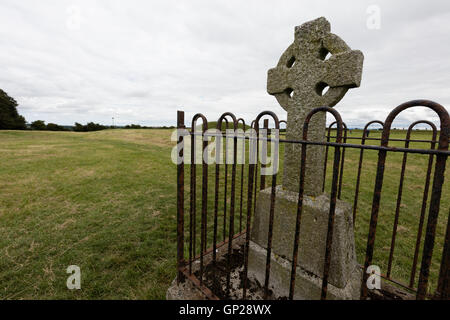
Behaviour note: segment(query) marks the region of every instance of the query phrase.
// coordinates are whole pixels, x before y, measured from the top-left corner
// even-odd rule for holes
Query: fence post
[[[183,132],[185,128],[184,117],[184,111],[177,111],[177,133],[178,139],[177,148],[177,152],[181,160],[177,165],[177,283],[179,284],[184,278],[183,272],[181,270],[184,264],[184,158],[183,151],[184,137]]]

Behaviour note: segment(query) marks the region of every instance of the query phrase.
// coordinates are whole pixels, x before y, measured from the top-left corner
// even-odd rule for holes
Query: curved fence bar
[[[226,287],[226,293],[228,296],[230,283],[231,263],[231,253],[232,243],[234,232],[234,221],[235,199],[235,189],[236,169],[237,145],[236,140],[236,136],[234,135],[232,172],[230,208],[229,224],[228,247],[227,272]],[[227,188],[227,184],[228,176],[227,178],[228,156],[228,132],[225,132],[225,176],[224,207],[223,230],[223,238],[225,243],[226,237],[226,232]],[[232,118],[233,124],[233,128],[235,133],[238,127],[237,119],[234,114],[227,112],[222,115],[217,122],[217,127],[218,133],[222,134],[222,122],[225,121],[226,123],[226,129],[228,129],[228,121],[226,118],[227,116]],[[219,175],[219,165],[220,164],[216,163],[216,182]],[[216,247],[213,247],[213,250],[216,250]],[[219,151],[219,148],[216,148],[216,153],[218,149]],[[220,151],[223,149],[220,146]],[[218,189],[218,182],[216,185]],[[216,191],[218,193],[217,188]]]
[[[397,198],[391,242],[390,249],[387,271],[386,276],[390,278],[392,268],[392,264],[394,252],[399,217],[402,198],[404,179],[406,167],[408,153],[404,153],[403,156]],[[436,126],[432,122],[424,120],[420,120],[415,122],[410,125],[407,131],[405,144],[405,148],[409,148],[410,141],[412,129],[419,124],[428,124],[432,128],[433,132],[433,140],[435,140],[437,132]],[[428,194],[429,178],[430,177],[433,155],[430,155],[427,176],[425,183],[425,189],[424,198],[422,204],[423,214],[426,207],[427,198]],[[419,236],[417,240],[420,246],[420,240],[422,231],[423,221],[423,217],[421,214],[421,218],[419,224]],[[434,149],[434,144],[433,142],[430,149]],[[418,254],[418,249],[416,245],[416,251]],[[413,264],[413,270],[414,268],[414,262]],[[410,285],[411,287],[414,285]]]
[[[263,141],[268,142],[269,136],[269,123],[268,119],[264,119],[262,136],[260,136],[259,125],[255,119],[253,129],[257,131],[257,146],[256,144],[257,156],[260,156],[260,149],[259,141]],[[254,212],[256,209],[256,202],[258,190],[262,190],[265,189],[265,175],[259,174],[259,188],[258,185],[258,160],[255,173],[256,174],[255,178],[254,199],[255,199],[254,204]],[[261,158],[261,162],[259,166],[260,168],[260,173],[265,167],[267,156],[267,144],[263,143],[261,147]],[[258,126],[258,128],[255,127]]]
[[[227,206],[228,202],[227,200],[228,186],[228,139],[226,131],[229,129],[229,123],[226,117],[222,120],[226,122],[224,145],[224,188],[223,209],[223,241],[225,241],[227,232],[226,231]],[[222,153],[222,149],[220,149],[221,151]],[[222,131],[221,128],[220,131]]]
[[[325,150],[325,154],[324,167],[323,174],[324,180],[323,178],[322,192],[326,191],[325,190],[326,178],[327,167],[328,155],[329,147],[330,146],[326,145]],[[337,122],[332,122],[334,123],[330,124],[327,130],[326,142],[330,142],[331,134],[331,126]]]
[[[195,141],[196,135],[192,134],[191,137],[191,159],[190,202],[189,246],[189,274],[192,274],[192,260],[196,253],[195,249],[196,237],[196,204],[197,200],[196,193],[196,166],[197,162],[196,155]],[[202,156],[202,222],[207,213],[207,196],[208,188],[207,184],[208,166]],[[194,115],[191,125],[191,129],[194,134],[197,130],[197,120],[202,118],[202,150],[206,149],[207,143],[203,138],[203,134],[207,132],[208,125],[206,117],[201,113]],[[203,276],[203,253],[206,249],[206,242],[201,251],[201,270],[200,272]],[[207,227],[202,223],[201,227],[202,229],[201,235],[202,239],[202,243],[205,242],[204,237],[206,237],[206,232],[202,231]],[[202,275],[200,281],[202,284]]]
[[[345,153],[345,149],[344,147],[342,151],[341,168],[340,166],[339,180],[338,199],[341,199],[341,194],[343,175],[344,167]],[[322,190],[323,192],[325,189],[325,185],[327,168],[328,150],[329,146],[327,144],[325,153],[324,170],[323,177],[324,175]],[[338,124],[336,120],[329,125],[327,135],[327,142],[329,142],[331,137],[331,129],[333,125]],[[347,133],[348,129],[346,124],[343,121],[344,135],[344,141],[342,142],[346,143],[347,141]]]
[[[248,258],[249,254],[250,234],[250,229],[252,213],[253,208],[252,204],[253,188],[254,190],[253,184],[255,177],[255,166],[256,160],[254,151],[252,151],[250,143],[249,144],[249,155],[248,184],[247,198],[246,229],[246,233],[244,249],[244,253],[243,282],[243,293],[242,298],[244,301],[247,297],[248,279]],[[253,130],[250,130],[251,135],[252,134]]]
[[[342,150],[342,152],[340,164],[339,181],[338,186],[338,191],[337,198],[340,199],[341,199],[342,187],[344,170],[345,156],[345,147],[343,147]],[[347,138],[348,130],[347,126],[344,121],[342,124],[343,124],[344,133],[343,142],[344,144],[347,143]]]
[[[219,119],[217,123],[217,128],[220,132],[222,129],[222,122],[224,119],[228,130],[228,122],[226,116],[232,117],[233,123],[233,127],[234,131],[233,138],[233,158],[232,165],[231,188],[231,193],[229,219],[228,248],[227,268],[226,287],[226,295],[229,295],[230,286],[231,264],[231,255],[234,232],[235,199],[236,177],[237,149],[237,142],[236,131],[238,127],[238,122],[234,114],[230,113],[224,113]],[[224,210],[224,242],[226,235],[226,214],[227,192],[227,177],[228,155],[228,131],[225,134],[225,183]]]
[[[321,300],[325,300],[326,299],[328,284],[328,278],[331,261],[331,248],[333,235],[335,211],[337,194],[336,190],[338,186],[339,168],[341,158],[340,151],[340,147],[336,147],[335,150],[333,166],[332,189],[330,203],[330,209],[329,214],[327,235],[326,244],[325,260],[322,284]],[[330,112],[336,120],[337,124],[337,136],[336,143],[342,143],[342,138],[343,122],[339,113],[335,109],[327,107],[313,109],[306,118],[303,131],[303,140],[307,140],[306,138],[308,126],[308,122],[315,113],[322,111]]]
[[[244,177],[245,157],[245,139],[242,144],[241,154],[241,158],[240,160],[241,164],[241,168],[240,181],[241,179],[240,188],[240,197],[239,216],[239,231],[242,232],[242,228],[243,208],[243,197],[244,181]],[[240,121],[243,125],[243,135],[245,138],[246,125],[245,120],[241,118],[239,118],[238,120],[237,118],[238,125]]]
[[[280,125],[280,133],[281,131],[282,130],[286,131],[287,127],[287,121],[285,120],[281,120],[279,121]],[[284,123],[285,125],[285,129],[281,129],[281,124]]]
[[[232,250],[233,238],[235,230],[234,225],[235,210],[236,192],[235,194],[236,186],[236,181],[237,159],[237,135],[236,131],[238,128],[238,124],[236,120],[234,123],[233,150],[232,176],[231,187],[231,196],[230,209],[229,226],[228,249],[227,269],[226,290],[226,296],[229,296],[230,286],[231,268]]]
[[[220,170],[220,164],[222,160],[221,155],[223,150],[222,141],[222,124],[225,120],[226,126],[228,129],[228,121],[225,117],[231,117],[235,128],[237,126],[237,122],[236,117],[231,113],[227,112],[222,114],[217,123],[216,129],[217,129],[215,142],[216,146],[216,156],[215,179],[215,195],[214,216],[214,220],[213,247],[213,264],[216,264],[217,260],[217,247],[218,225],[218,210],[219,192]],[[223,242],[226,238],[226,219],[227,197],[227,163],[226,152],[225,154],[225,174],[224,179],[225,183],[224,190],[224,201],[223,234]]]
[[[254,176],[255,174],[254,181],[254,188],[253,193],[254,191],[253,200],[254,198],[253,205],[253,214],[256,210],[257,195],[258,189],[258,166],[259,160],[258,162],[259,150],[259,140],[261,139],[256,129],[256,120],[255,120],[251,123],[253,123],[252,129],[254,129],[256,134],[255,139],[257,140],[251,141],[250,140],[251,144],[253,142],[254,144],[252,147],[254,148],[255,156],[256,156],[255,161],[256,165],[254,169]],[[259,123],[258,125],[258,130],[259,128]]]
[[[427,288],[429,272],[434,244],[435,233],[444,176],[447,154],[437,154],[433,183],[433,188],[431,198],[425,239],[417,293],[416,299],[425,299],[427,292]],[[418,106],[427,107],[436,112],[440,119],[441,127],[438,150],[448,151],[448,144],[450,125],[450,121],[448,113],[444,107],[434,102],[427,100],[414,100],[400,105],[393,110],[385,120],[382,135],[381,146],[387,147],[392,123],[399,113],[409,108]],[[383,181],[385,160],[387,151],[380,148],[378,159],[377,172],[373,197],[371,215],[364,268],[365,271],[370,266],[372,262],[379,208],[381,197],[381,192]],[[368,276],[364,271],[361,292],[361,299],[367,298],[367,288],[366,283]]]
[[[266,167],[267,157],[268,148],[267,147],[267,142],[269,141],[265,140],[266,143],[262,143],[261,150],[261,170]],[[262,133],[261,139],[264,141],[264,140],[269,138],[270,136],[269,121],[268,119],[264,119],[263,126],[264,129]],[[265,189],[265,175],[261,174],[260,177],[260,185],[259,189],[261,190]]]
[[[333,234],[335,210],[336,204],[339,169],[339,163],[341,159],[340,151],[340,147],[336,147],[335,151],[333,167],[332,190],[330,202],[330,207],[328,223],[324,269],[321,294],[321,299],[325,301],[327,293],[329,269],[331,262],[331,247]],[[306,156],[307,145],[306,144],[302,146],[300,173],[300,179],[298,199],[296,223],[294,241],[294,246],[292,259],[290,288],[289,295],[289,299],[293,299],[294,294],[299,242],[304,191],[304,187]],[[309,122],[313,115],[321,111],[329,112],[335,117],[337,125],[337,143],[342,143],[342,132],[343,122],[338,112],[332,108],[328,107],[320,107],[314,109],[306,116],[303,128],[303,140],[307,142],[307,138]]]
[[[184,111],[177,111],[177,156],[182,160],[177,163],[177,284],[184,280],[184,275],[182,269],[185,263],[184,254],[184,156],[183,149],[184,141],[183,130],[185,130],[184,115]]]
[[[353,207],[353,223],[355,227],[356,216],[358,201],[360,184],[361,172],[362,168],[363,158],[364,149],[361,149],[360,152],[358,167],[356,183],[354,200]],[[382,121],[378,120],[374,120],[369,122],[365,125],[365,126],[363,130],[361,141],[361,145],[364,145],[366,140],[368,136],[367,134],[369,126],[373,124],[380,124],[383,128],[384,124]]]
[[[271,263],[272,242],[273,232],[273,226],[274,216],[275,202],[276,188],[278,157],[278,145],[271,151],[274,152],[272,181],[271,190],[268,233],[267,248],[266,268],[264,288],[264,299],[267,299],[269,294],[270,269]],[[258,139],[259,135],[259,120],[264,116],[270,116],[273,120],[275,124],[276,133],[278,136],[279,130],[279,122],[278,118],[274,112],[268,111],[264,111],[259,114],[255,120],[255,128]],[[267,129],[268,127],[268,121],[264,121],[265,123],[264,128]],[[251,235],[247,232],[247,238]],[[248,246],[245,251],[248,252]],[[247,276],[245,275],[245,281]],[[256,197],[255,200],[256,203]]]
[[[411,273],[409,286],[414,288],[415,277],[418,258],[420,246],[422,235],[423,226],[427,204],[431,174],[434,156],[431,154],[429,157],[427,171],[426,175],[423,195],[422,200],[421,213],[420,215],[418,231],[416,239],[415,251]],[[437,135],[437,129],[435,125],[431,122],[422,120],[423,121],[416,121],[414,124],[422,123],[427,124],[432,128],[433,134],[432,138],[432,142],[430,142],[430,148],[435,149],[435,142]]]

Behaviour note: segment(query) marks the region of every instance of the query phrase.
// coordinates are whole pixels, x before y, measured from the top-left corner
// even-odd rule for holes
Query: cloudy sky
[[[187,119],[197,112],[202,112],[211,120],[216,120],[223,111],[230,111],[250,121],[262,110],[273,110],[284,120],[286,114],[273,97],[266,93],[267,70],[276,65],[280,55],[293,40],[295,26],[324,15],[331,22],[332,32],[344,39],[351,48],[361,50],[365,56],[361,88],[350,90],[336,108],[350,126],[359,126],[371,119],[384,120],[390,109],[403,102],[419,98],[432,99],[446,106],[450,106],[450,1],[317,1],[283,1],[260,1],[226,0],[181,1],[93,0],[81,1],[43,0],[37,1],[0,0],[0,87],[19,102],[19,111],[29,122],[40,119],[61,124],[92,121],[108,124],[115,118],[116,124],[167,125],[176,124],[176,110],[185,110]],[[401,127],[412,121],[424,118],[437,122],[437,117],[422,108],[416,108],[401,117],[396,124]]]

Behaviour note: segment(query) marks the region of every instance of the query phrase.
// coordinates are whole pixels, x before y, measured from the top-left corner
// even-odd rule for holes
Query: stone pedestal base
[[[328,196],[324,194],[317,197],[304,196],[300,235],[296,288],[296,298],[301,299],[319,299],[324,265],[330,200]],[[356,261],[351,206],[345,202],[337,200],[336,206],[330,270],[328,284],[331,299],[359,299],[359,290],[361,279],[361,273]],[[289,292],[289,286],[296,220],[298,197],[297,193],[285,190],[280,186],[276,189],[275,213],[273,230],[272,251],[271,282],[274,292],[283,295]],[[266,252],[271,187],[259,192],[257,200],[256,209],[251,236],[253,243],[249,258],[249,269],[254,277],[259,281],[264,281]]]
[[[271,265],[270,282],[269,287],[272,291],[275,298],[285,297],[289,297],[289,291],[291,275],[291,262],[279,256],[272,254],[271,259]],[[322,280],[321,278],[297,266],[294,300],[319,300],[321,296]],[[327,300],[359,300],[360,294],[360,288],[362,276],[360,268],[356,267],[345,287],[339,288],[329,283],[327,289]],[[251,241],[249,251],[249,264],[248,275],[249,279],[256,280],[262,285],[265,280],[266,249]]]

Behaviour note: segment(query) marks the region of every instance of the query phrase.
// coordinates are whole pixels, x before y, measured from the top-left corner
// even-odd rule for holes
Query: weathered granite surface
[[[303,124],[307,114],[316,107],[325,106],[334,107],[343,97],[349,88],[359,87],[360,83],[363,63],[363,54],[357,50],[351,50],[343,40],[330,32],[330,23],[322,17],[315,20],[307,22],[295,28],[295,37],[294,41],[281,56],[276,67],[268,71],[267,88],[268,93],[275,96],[279,103],[287,113],[287,128],[286,139],[291,140],[298,140],[302,138]],[[308,146],[305,181],[305,193],[313,196],[321,194],[323,176],[324,146]],[[283,186],[289,190],[298,192],[301,145],[286,144],[285,152]],[[311,120],[308,132],[308,140],[323,141],[325,136],[326,114],[318,113]],[[322,96],[322,90],[329,85],[329,90]],[[332,54],[329,59],[325,59],[328,53]]]
[[[330,200],[328,196],[324,194],[317,197],[304,196],[300,231],[298,265],[306,271],[319,277],[323,275]],[[354,237],[351,206],[345,202],[337,200],[336,206],[330,270],[328,282],[341,289],[346,287],[349,281],[354,277],[353,273],[357,264],[354,243]],[[275,211],[272,244],[272,252],[276,255],[292,261],[295,227],[297,211],[298,193],[284,190],[279,185],[276,190]],[[259,192],[256,207],[251,234],[251,240],[263,248],[267,247],[268,222],[269,216],[271,187]],[[259,267],[265,269],[265,263]]]
[[[291,262],[272,253],[271,258],[271,267],[269,288],[273,291],[273,297],[288,297],[291,277]],[[319,300],[321,296],[322,279],[306,271],[299,266],[296,271],[296,276],[294,298],[296,300]],[[356,267],[345,287],[339,288],[329,283],[327,287],[327,300],[358,300],[359,298],[362,273],[360,269]],[[254,279],[263,285],[265,278],[266,250],[257,244],[251,241],[249,249],[249,265],[248,274],[250,279]]]

